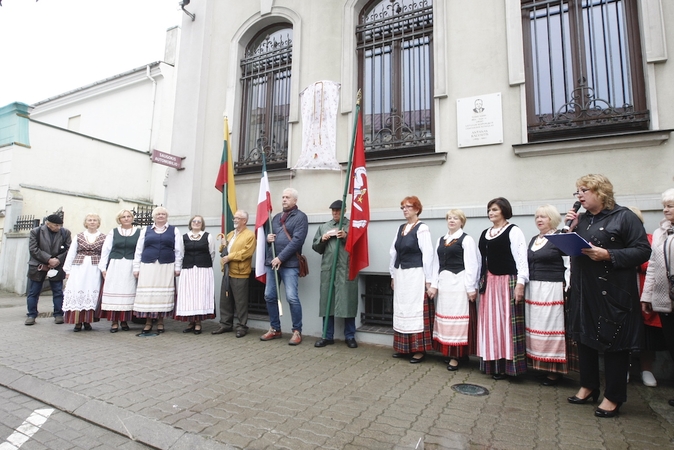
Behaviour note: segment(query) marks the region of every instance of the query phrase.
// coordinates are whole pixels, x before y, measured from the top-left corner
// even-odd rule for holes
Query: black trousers
[[[674,358],[674,313],[659,313],[660,320],[662,325],[662,329],[665,340],[665,344],[673,360]]]
[[[630,351],[604,352],[604,360],[606,384],[605,386],[604,397],[615,403],[621,403],[627,401],[627,375],[629,368],[629,361]],[[581,386],[593,390],[600,388],[599,364],[599,352],[591,347],[578,343],[580,378]]]

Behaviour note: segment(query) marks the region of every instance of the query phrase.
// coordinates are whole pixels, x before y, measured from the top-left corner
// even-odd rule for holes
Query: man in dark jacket
[[[308,217],[297,208],[298,192],[292,188],[288,188],[283,191],[282,202],[283,212],[273,217],[271,233],[267,235],[267,246],[265,266],[266,274],[265,300],[270,318],[270,330],[259,338],[264,341],[282,338],[277,291],[274,270],[278,275],[279,283],[283,283],[285,287],[286,299],[289,305],[292,321],[292,328],[293,334],[288,345],[297,345],[301,343],[302,321],[302,310],[298,292],[299,264],[297,254],[301,254],[303,245],[308,232]]]
[[[63,312],[62,308],[63,298],[63,281],[65,274],[62,267],[71,243],[71,232],[63,227],[63,220],[59,215],[53,214],[47,217],[45,224],[31,230],[29,240],[29,248],[30,256],[28,274],[29,282],[27,300],[27,307],[28,311],[25,325],[33,325],[38,314],[37,305],[44,281],[46,276],[50,282],[53,298],[53,312],[55,324],[63,324]]]

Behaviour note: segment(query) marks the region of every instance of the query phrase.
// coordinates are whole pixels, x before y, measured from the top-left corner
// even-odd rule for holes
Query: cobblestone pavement
[[[0,387],[0,449],[15,450],[23,440],[26,430],[30,436],[19,448],[23,450],[60,449],[77,450],[91,449],[102,450],[140,450],[150,448],[128,438],[73,416],[57,409],[53,411],[34,434],[23,428],[17,433],[17,429],[37,410],[52,410],[49,406],[25,395],[6,388]]]
[[[532,375],[506,381],[496,381],[480,373],[475,359],[455,373],[447,371],[441,357],[430,357],[420,365],[393,359],[390,348],[366,344],[351,350],[342,342],[320,349],[312,347],[317,338],[307,337],[297,348],[287,345],[287,338],[266,342],[259,341],[260,329],[239,340],[231,333],[215,336],[209,334],[219,324],[205,321],[203,335],[183,334],[184,324],[167,320],[166,333],[155,337],[136,337],[142,326],[132,325],[132,331],[110,334],[108,321],[93,324],[94,331],[73,333],[71,325],[55,325],[51,317],[38,318],[35,326],[24,326],[25,297],[0,296],[0,384],[153,447],[170,449],[219,448],[270,449],[526,449],[581,448],[588,449],[671,448],[674,444],[674,410],[666,401],[674,396],[674,384],[662,382],[657,389],[646,388],[638,382],[629,383],[628,400],[616,419],[595,419],[592,405],[569,405],[565,398],[577,392],[577,374],[572,374],[556,387],[541,387]],[[451,389],[456,383],[473,383],[489,389],[489,395],[477,397],[460,394]],[[51,303],[46,296],[41,302],[43,311]]]

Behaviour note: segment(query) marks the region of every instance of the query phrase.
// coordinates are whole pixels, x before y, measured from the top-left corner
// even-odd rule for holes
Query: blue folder
[[[590,244],[583,238],[574,232],[569,233],[565,233],[546,235],[545,237],[554,245],[564,253],[569,256],[579,256],[583,253],[580,251],[584,248],[591,248]]]

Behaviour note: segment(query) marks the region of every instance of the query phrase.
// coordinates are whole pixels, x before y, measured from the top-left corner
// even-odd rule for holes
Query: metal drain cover
[[[473,384],[462,383],[460,384],[456,384],[451,386],[452,389],[457,392],[465,395],[474,396],[480,396],[489,395],[489,390],[481,386]]]

